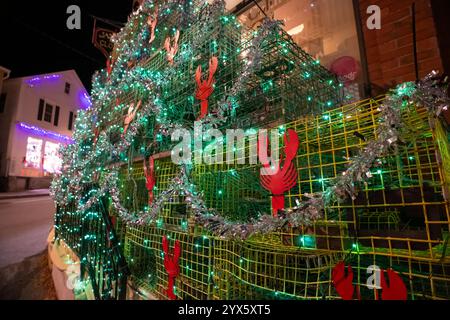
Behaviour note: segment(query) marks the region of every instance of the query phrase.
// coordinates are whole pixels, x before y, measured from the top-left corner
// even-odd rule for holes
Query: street
[[[40,253],[46,248],[46,241],[50,230],[53,224],[53,217],[55,210],[53,200],[49,197],[38,197],[34,198],[28,198],[0,200],[0,269],[7,266],[20,262],[24,259]]]

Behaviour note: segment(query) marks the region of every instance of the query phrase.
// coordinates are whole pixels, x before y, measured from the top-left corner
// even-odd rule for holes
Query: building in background
[[[5,68],[1,66],[0,67],[0,95],[2,91],[3,82],[9,78],[10,76],[10,70]],[[1,108],[2,103],[0,100],[0,106]]]
[[[450,75],[450,38],[448,34],[450,27],[450,1],[446,0],[355,0],[355,6],[360,18],[365,57],[365,62],[367,66],[367,76],[373,95],[392,87],[397,84],[422,78],[432,70],[437,70],[446,75]],[[364,25],[367,18],[366,10],[369,5],[378,5],[381,9],[381,30],[370,30]],[[450,114],[448,111],[443,114],[448,124],[450,124]]]
[[[232,12],[238,15],[241,21],[250,27],[257,27],[266,16],[284,21],[285,29],[304,50],[319,60],[326,67],[338,74],[345,83],[347,90],[356,99],[374,96],[399,83],[416,80],[416,68],[419,79],[434,69],[450,75],[450,38],[447,33],[449,26],[450,2],[445,0],[257,0],[245,0],[241,1],[227,0]],[[370,5],[377,5],[381,10],[381,29],[370,30],[366,25],[371,14],[367,12]],[[417,48],[416,52],[417,59],[414,59],[414,42]]]
[[[61,161],[58,150],[60,146],[72,142],[72,134],[78,110],[89,108],[91,102],[87,92],[78,76],[74,70],[55,73],[11,79],[4,81],[2,91],[2,104],[0,110],[0,125],[1,129],[0,144],[0,191],[15,191],[49,187],[52,175],[59,172],[61,165]]]
[[[364,95],[364,79],[361,65],[362,61],[353,1],[348,0],[260,0],[257,7],[254,1],[240,1],[233,11],[238,15],[240,21],[249,27],[254,28],[261,24],[266,15],[271,18],[284,21],[284,30],[289,33],[300,47],[319,61],[326,67],[338,75],[345,84],[345,88],[348,99],[353,101],[358,100]]]

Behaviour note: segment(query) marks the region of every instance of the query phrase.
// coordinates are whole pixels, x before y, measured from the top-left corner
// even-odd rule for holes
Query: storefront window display
[[[59,173],[61,169],[62,164],[62,160],[59,153],[60,144],[47,141],[45,142],[41,139],[34,138],[32,137],[28,137],[27,142],[26,156],[24,164],[25,168],[42,170],[48,174],[52,174]]]
[[[59,154],[59,150],[60,146],[59,144],[50,142],[46,142],[45,146],[44,161],[44,171],[51,174],[59,173],[61,169],[62,164],[62,160]]]
[[[30,137],[28,137],[27,142],[27,146],[26,159],[25,166],[28,168],[39,169],[41,168],[42,154],[42,150],[43,140]]]
[[[256,28],[265,17],[264,13],[271,18],[284,21],[285,31],[289,33],[300,47],[322,63],[327,68],[338,75],[341,80],[345,85],[347,93],[355,100],[360,99],[360,88],[362,88],[361,59],[354,9],[352,0],[262,0],[258,2],[259,7],[254,5],[239,15],[239,20],[249,27]]]

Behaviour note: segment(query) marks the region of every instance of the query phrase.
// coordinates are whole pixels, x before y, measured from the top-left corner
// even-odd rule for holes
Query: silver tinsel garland
[[[375,161],[388,153],[391,148],[395,148],[401,139],[401,131],[403,127],[401,115],[403,103],[424,104],[432,118],[436,118],[449,105],[449,100],[444,90],[438,86],[434,78],[438,74],[434,72],[417,84],[411,83],[403,84],[386,97],[385,101],[380,107],[380,122],[377,132],[377,139],[368,143],[358,156],[353,159],[348,169],[330,183],[330,187],[324,192],[305,196],[309,199],[304,202],[298,202],[297,207],[285,210],[275,219],[270,213],[248,223],[237,223],[229,222],[213,209],[206,207],[201,194],[196,191],[189,178],[189,167],[182,166],[180,174],[174,181],[172,187],[162,193],[148,210],[132,216],[120,204],[119,192],[116,186],[111,188],[116,209],[124,220],[132,224],[141,225],[155,223],[163,205],[176,195],[183,195],[188,205],[192,211],[195,222],[216,236],[231,239],[237,239],[244,240],[255,234],[265,234],[280,230],[288,226],[292,227],[311,226],[317,221],[323,218],[324,210],[337,202],[342,202],[348,199],[355,199],[358,193],[357,184],[371,178],[370,172]],[[114,181],[114,179],[107,179],[107,181]]]

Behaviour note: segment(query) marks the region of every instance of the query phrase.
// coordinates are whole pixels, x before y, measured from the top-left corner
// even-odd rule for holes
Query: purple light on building
[[[92,106],[92,102],[90,97],[89,96],[86,91],[82,90],[81,89],[78,93],[78,98],[81,109],[85,109],[84,110],[88,109]]]
[[[74,140],[68,136],[62,135],[58,133],[50,131],[34,126],[21,122],[17,123],[17,128],[25,132],[38,136],[51,139],[56,140],[64,144],[70,144],[74,143]]]
[[[61,75],[55,74],[53,75],[48,75],[39,77],[35,77],[25,81],[31,87],[33,87],[47,81],[55,81],[61,78]]]

